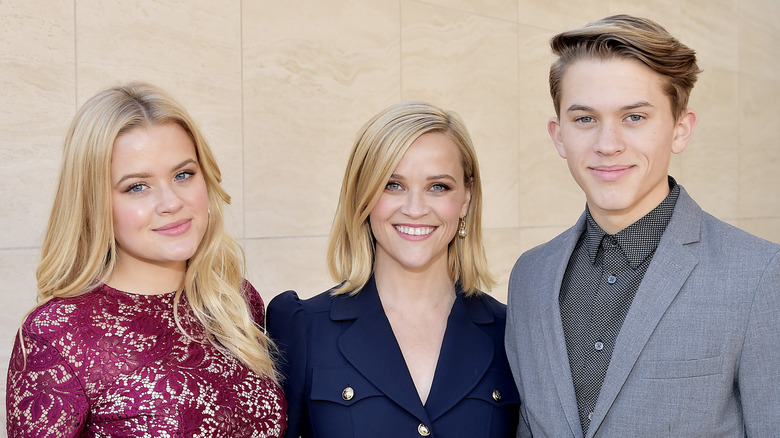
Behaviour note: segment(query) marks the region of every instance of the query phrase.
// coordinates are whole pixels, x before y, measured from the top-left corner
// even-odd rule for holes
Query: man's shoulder
[[[551,258],[558,258],[562,256],[568,257],[572,251],[583,230],[582,219],[574,225],[553,238],[526,251],[519,257],[515,265],[515,269],[520,265],[537,262],[543,262],[547,261]]]
[[[702,226],[701,241],[709,246],[715,246],[731,253],[738,253],[746,252],[757,256],[762,254],[773,255],[780,250],[780,244],[775,243],[757,236],[745,230],[728,223],[708,213],[704,212],[702,219]]]

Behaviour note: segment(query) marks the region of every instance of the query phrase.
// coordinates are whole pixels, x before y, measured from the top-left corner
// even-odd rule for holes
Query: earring
[[[465,217],[461,217],[459,220],[458,232],[458,236],[463,239],[467,236]]]

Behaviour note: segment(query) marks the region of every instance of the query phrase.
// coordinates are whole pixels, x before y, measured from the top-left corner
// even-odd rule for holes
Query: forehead
[[[422,135],[413,141],[401,159],[396,169],[420,170],[421,168],[442,167],[455,167],[462,170],[462,160],[461,151],[452,139],[444,133],[438,132],[430,132]]]
[[[581,59],[568,66],[562,78],[561,85],[561,111],[565,111],[572,105],[582,105],[595,108],[615,105],[622,106],[640,101],[645,101],[659,107],[664,106],[671,108],[671,101],[665,90],[665,77],[638,61],[629,59],[610,59],[606,60],[592,59]]]
[[[139,171],[145,168],[152,169],[162,166],[169,166],[173,162],[180,162],[186,159],[193,159],[197,162],[195,146],[191,138],[181,126],[175,123],[167,123],[162,125],[146,126],[140,126],[121,134],[115,139],[112,150],[111,163],[112,173],[126,170]]]
[[[195,153],[195,147],[194,143],[183,127],[175,123],[166,123],[159,125],[144,125],[136,127],[119,135],[115,140],[113,146],[113,155],[137,155],[135,154],[147,155],[153,151],[158,152],[163,152],[193,154]]]

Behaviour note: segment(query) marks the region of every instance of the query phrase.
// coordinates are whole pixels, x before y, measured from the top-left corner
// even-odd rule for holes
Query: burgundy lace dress
[[[7,390],[7,427],[9,437],[140,436],[152,437],[281,437],[286,429],[286,403],[280,387],[270,379],[262,377],[250,371],[236,359],[221,353],[209,343],[190,339],[177,330],[173,315],[173,293],[158,295],[135,295],[101,285],[92,292],[75,298],[56,299],[35,310],[23,324],[25,344],[28,349],[26,365],[17,339],[10,361]],[[200,324],[183,301],[178,307],[183,328],[198,339]],[[264,317],[262,300],[256,290],[247,282],[247,293],[255,320],[261,324]]]

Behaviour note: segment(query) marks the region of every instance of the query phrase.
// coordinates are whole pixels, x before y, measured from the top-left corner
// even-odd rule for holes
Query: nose
[[[620,128],[614,123],[602,123],[600,127],[599,134],[595,145],[595,149],[598,154],[607,156],[617,154],[621,152],[625,149],[625,145]]]
[[[405,201],[400,212],[411,218],[418,218],[428,214],[429,207],[423,192],[419,190],[409,190],[405,197]]]
[[[157,210],[158,214],[165,214],[174,213],[181,209],[183,205],[182,199],[173,187],[166,185],[158,186],[157,196],[158,194]]]

